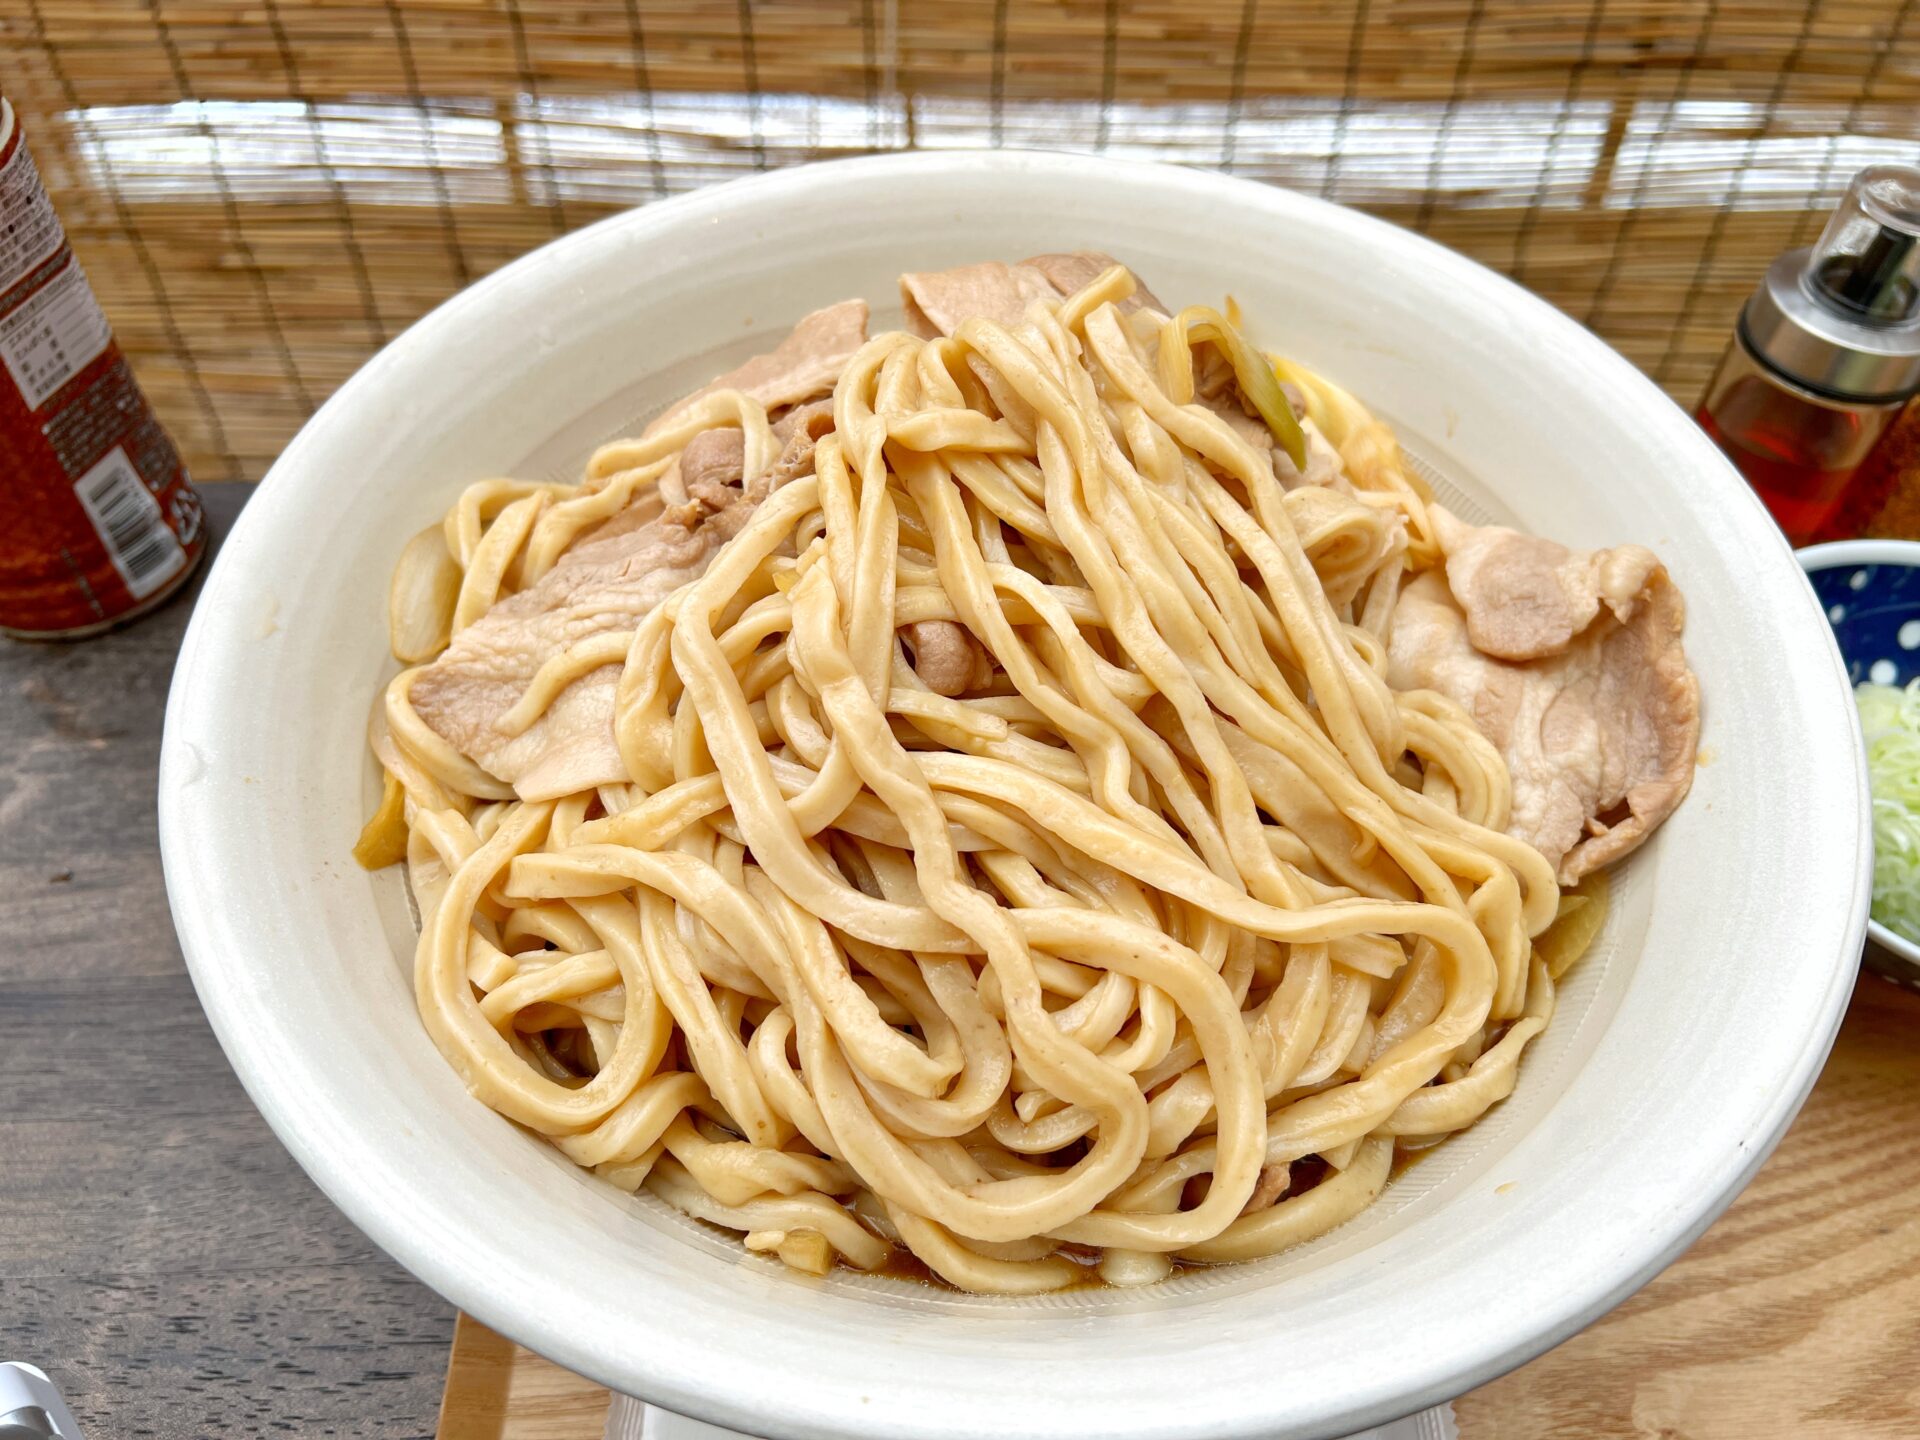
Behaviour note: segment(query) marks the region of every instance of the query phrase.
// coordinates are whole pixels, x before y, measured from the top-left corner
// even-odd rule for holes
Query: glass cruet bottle
[[[1920,385],[1920,168],[1880,164],[1857,173],[1815,247],[1784,254],[1772,266],[1743,309],[1733,337],[1701,400],[1695,416],[1757,492],[1794,545],[1818,540],[1847,497],[1849,484]]]

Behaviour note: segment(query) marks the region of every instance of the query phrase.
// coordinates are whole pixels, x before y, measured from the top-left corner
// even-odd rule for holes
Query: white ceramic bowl
[[[1867,909],[1865,781],[1847,688],[1825,622],[1787,545],[1714,447],[1636,370],[1568,318],[1459,255],[1371,218],[1277,189],[1184,170],[1032,154],[947,153],[866,159],[777,173],[618,216],[530,255],[458,296],[389,346],[332,399],[288,448],[237,525],[207,583],[175,673],[159,779],[162,843],[174,913],[206,1012],[251,1095],[300,1163],[372,1238],[452,1302],[562,1365],[675,1410],[764,1435],[818,1437],[1257,1437],[1338,1435],[1457,1394],[1563,1339],[1630,1293],[1695,1238],[1759,1166],[1816,1077],[1848,993]],[[896,271],[1075,247],[1108,248],[1181,303],[1237,295],[1257,337],[1325,370],[1373,404],[1469,510],[1506,515],[1576,545],[1642,541],[1658,547],[1691,599],[1687,644],[1705,690],[1705,755],[1692,798],[1620,876],[1615,917],[1500,1110],[1413,1170],[1361,1219],[1306,1248],[1262,1263],[1186,1275],[1158,1288],[997,1301],[851,1275],[808,1284],[646,1198],[621,1196],[469,1098],[417,1024],[409,979],[412,933],[398,873],[368,877],[347,853],[376,789],[361,737],[371,695],[393,668],[384,648],[384,587],[399,545],[476,476],[567,473],[591,446],[775,336],[803,311],[851,294],[889,305]]]

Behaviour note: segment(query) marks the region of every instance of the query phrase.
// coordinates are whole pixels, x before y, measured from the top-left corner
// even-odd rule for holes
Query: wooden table
[[[0,932],[10,940],[0,982],[0,1358],[34,1360],[54,1375],[92,1439],[265,1434],[432,1436],[446,1385],[445,1437],[598,1440],[605,1394],[462,1321],[458,1364],[448,1376],[455,1312],[368,1244],[299,1172],[245,1098],[203,1018],[172,934],[156,847],[155,772],[165,690],[191,602],[183,599],[135,627],[80,646],[0,645],[0,741],[9,760],[0,787]],[[1543,1358],[1457,1402],[1463,1440],[1920,1437],[1920,997],[1863,978],[1837,1047],[1806,1110],[1754,1185],[1685,1257],[1614,1314]],[[246,491],[217,485],[206,494],[217,530],[230,523]]]
[[[134,627],[76,645],[1,644],[0,933],[9,941],[0,968],[0,1358],[35,1361],[61,1386],[90,1440],[146,1435],[168,1440],[269,1433],[381,1437],[433,1435],[455,1312],[367,1242],[303,1175],[252,1107],[209,1029],[183,965],[164,895],[156,832],[156,770],[165,695],[191,602],[180,599]],[[216,533],[230,525],[248,487],[206,487]]]

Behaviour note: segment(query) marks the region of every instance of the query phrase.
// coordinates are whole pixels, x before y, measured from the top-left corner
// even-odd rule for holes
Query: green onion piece
[[[1866,682],[1855,690],[1869,766],[1874,840],[1873,918],[1905,938],[1920,942],[1920,679],[1903,688]]]
[[[1235,327],[1212,307],[1194,306],[1181,311],[1171,322],[1171,332],[1162,340],[1162,357],[1186,356],[1186,383],[1174,398],[1190,398],[1192,391],[1191,368],[1191,345],[1209,341],[1218,347],[1230,362],[1241,391],[1265,423],[1277,444],[1283,448],[1298,468],[1306,464],[1306,439],[1272,367]]]

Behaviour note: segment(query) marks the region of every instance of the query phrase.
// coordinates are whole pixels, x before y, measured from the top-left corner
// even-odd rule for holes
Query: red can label
[[[201,506],[175,448],[151,412],[68,243],[6,102],[0,100],[0,629],[28,635],[56,635],[98,629],[156,600],[185,577],[204,546]]]

